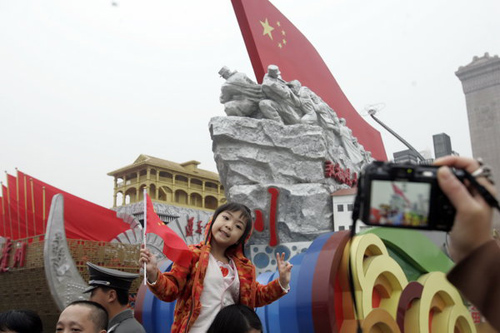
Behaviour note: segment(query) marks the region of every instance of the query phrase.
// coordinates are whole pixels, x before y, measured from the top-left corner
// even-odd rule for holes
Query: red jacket
[[[159,272],[157,281],[154,285],[148,284],[150,289],[159,299],[169,302],[177,300],[176,306],[174,312],[174,321],[170,332],[188,332],[190,328],[199,316],[201,309],[200,297],[203,290],[203,284],[209,260],[209,256],[211,247],[209,241],[210,237],[207,237],[207,241],[204,241],[199,244],[189,246],[192,254],[192,258],[189,268],[182,267],[174,263],[170,272],[164,273]],[[252,308],[267,305],[278,299],[285,294],[277,279],[266,285],[259,284],[256,280],[255,268],[251,261],[244,256],[243,251],[244,244],[239,244],[237,247],[227,250],[226,254],[233,260],[236,266],[240,282],[239,303],[246,305]]]

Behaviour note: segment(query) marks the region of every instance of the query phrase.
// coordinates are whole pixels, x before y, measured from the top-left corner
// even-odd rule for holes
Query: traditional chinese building
[[[194,160],[183,163],[178,163],[142,154],[131,164],[107,174],[114,177],[113,208],[143,201],[143,190],[146,188],[152,200],[159,203],[188,208],[214,210],[221,204],[226,202],[223,186],[219,183],[219,177],[217,173],[197,168],[200,162]]]

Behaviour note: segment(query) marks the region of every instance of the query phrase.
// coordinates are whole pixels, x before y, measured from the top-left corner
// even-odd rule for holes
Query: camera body
[[[456,211],[448,199],[441,190],[438,184],[436,175],[439,167],[427,165],[403,164],[375,161],[365,167],[359,178],[358,188],[353,215],[355,219],[359,217],[365,224],[372,226],[383,226],[429,230],[448,231],[452,228]],[[463,182],[464,176],[464,170],[454,170],[455,175]]]

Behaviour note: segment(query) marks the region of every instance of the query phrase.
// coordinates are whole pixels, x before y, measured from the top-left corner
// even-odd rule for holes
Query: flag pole
[[[46,211],[45,202],[45,186],[43,186],[42,189],[42,204],[43,208],[42,213],[42,232],[45,233],[45,209]]]
[[[24,174],[23,173],[24,191],[24,202],[25,208],[24,206],[25,214],[26,233],[26,237],[29,237],[29,225],[28,216],[27,197],[27,190],[26,175]]]
[[[147,249],[146,238],[147,218],[147,192],[146,187],[144,187],[143,192],[144,204],[143,202],[144,210],[144,216],[143,231],[143,235],[144,249]],[[144,269],[143,267],[144,275],[144,285],[147,285],[146,264],[146,262],[144,262]]]

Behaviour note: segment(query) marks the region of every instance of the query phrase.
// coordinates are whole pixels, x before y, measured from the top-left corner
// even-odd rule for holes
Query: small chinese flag
[[[348,126],[366,150],[371,152],[374,158],[380,160],[387,160],[385,150],[380,133],[368,124],[357,112],[344,94],[336,80],[315,48],[299,30],[268,0],[231,0],[247,49],[258,82],[261,83],[268,66],[272,64],[279,67],[282,77],[285,81],[299,80],[303,86],[307,86],[319,96],[341,117],[345,118]]]
[[[146,234],[153,233],[162,238],[164,242],[163,253],[171,260],[177,264],[188,268],[191,260],[191,252],[184,241],[169,227],[161,221],[155,211],[150,197],[146,194],[147,205],[146,212],[146,222],[147,220]]]
[[[399,187],[394,184],[392,184],[393,189],[394,193],[398,195],[404,199],[408,205],[410,205],[410,201],[408,199],[405,195],[404,193]]]

